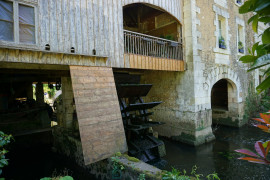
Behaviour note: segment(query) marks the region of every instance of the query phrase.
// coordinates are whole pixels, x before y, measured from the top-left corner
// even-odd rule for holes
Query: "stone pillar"
[[[43,105],[44,103],[44,94],[43,83],[42,82],[38,82],[36,85],[36,101],[38,105]]]
[[[72,86],[71,79],[70,77],[63,77],[61,78],[62,86],[62,106],[63,120],[59,125],[66,128],[71,129],[73,128],[73,120],[74,106],[73,108],[74,102],[74,98]]]

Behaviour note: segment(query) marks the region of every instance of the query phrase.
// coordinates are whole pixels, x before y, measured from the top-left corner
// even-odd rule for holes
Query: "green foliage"
[[[268,159],[268,155],[270,151],[270,140],[269,140],[265,142],[259,141],[257,141],[254,146],[255,146],[256,153],[253,152],[248,149],[242,149],[234,150],[237,152],[246,155],[250,156],[248,157],[241,157],[237,159],[239,159],[248,161],[253,163],[257,163],[261,164],[270,165],[270,160]],[[259,122],[261,124],[254,124],[254,126],[259,128],[263,130],[265,132],[270,133],[270,111],[266,112],[268,113],[260,113],[260,117],[262,118],[256,118],[252,119],[255,120]]]
[[[174,168],[173,167],[171,172],[167,171],[163,174],[162,179],[163,180],[190,180],[190,177],[185,175],[186,173],[185,169],[183,172],[183,175],[180,174],[182,173],[178,170]]]
[[[240,40],[238,43],[238,48],[241,49],[243,48],[243,44]]]
[[[269,27],[260,35],[262,38],[262,42],[258,42],[252,46],[252,51],[249,50],[250,54],[242,57],[239,59],[244,63],[252,63],[251,68],[247,71],[250,71],[263,67],[266,67],[266,69],[264,76],[265,76],[265,80],[256,88],[259,93],[260,93],[270,88],[270,67],[265,66],[270,65],[270,29]],[[258,23],[261,22],[269,25],[270,23],[270,1],[268,0],[247,0],[239,9],[239,13],[244,14],[249,12],[253,12],[255,14],[248,20],[248,24],[252,22],[252,27],[254,32],[258,33]]]
[[[146,178],[145,179],[145,174],[142,173],[142,175],[141,173],[137,179],[138,180],[145,180]]]
[[[39,180],[75,180],[70,176],[65,176],[63,177],[56,177],[50,178],[46,177]]]
[[[198,174],[196,173],[197,169],[197,165],[193,166],[191,172],[191,176],[186,175],[187,172],[184,169],[182,174],[179,170],[178,170],[174,168],[173,167],[171,172],[167,171],[162,175],[162,180],[190,180],[195,178],[196,180],[200,180],[201,176],[202,178],[203,176],[202,174]],[[207,179],[210,180],[220,180],[217,173],[213,173],[206,176]]]
[[[119,157],[115,156],[113,157],[111,157],[113,170],[111,171],[114,173],[120,172],[125,169],[124,167],[120,162],[120,161]]]
[[[6,159],[5,154],[9,152],[8,151],[4,149],[4,145],[5,146],[11,142],[12,136],[10,135],[4,134],[1,130],[0,133],[0,176],[2,173],[2,169],[3,167],[8,165],[8,159]]]
[[[205,177],[209,180],[220,180],[220,178],[219,178],[217,173],[214,172],[213,174],[210,174]]]
[[[196,164],[195,166],[192,167],[191,175],[192,175],[197,179],[195,180],[199,180],[201,176],[204,176],[201,174],[196,174],[197,168]]]
[[[49,98],[53,98],[56,93],[56,88],[51,84],[47,85],[49,84],[45,84],[43,85],[44,89],[44,92],[49,94]]]
[[[260,114],[257,112],[265,112],[269,110],[270,108],[270,97],[268,94],[268,92],[264,92],[260,94],[260,95],[256,93],[252,83],[251,82],[248,92],[248,96],[247,96],[245,101],[244,120],[247,121],[251,119],[253,118],[251,117],[256,117]]]
[[[221,37],[220,35],[219,40],[219,44],[225,46],[226,46],[225,41],[222,35]]]

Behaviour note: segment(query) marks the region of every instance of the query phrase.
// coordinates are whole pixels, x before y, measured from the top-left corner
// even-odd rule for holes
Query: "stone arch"
[[[243,116],[243,100],[242,95],[243,91],[241,85],[240,80],[237,73],[233,70],[230,68],[226,66],[220,66],[213,69],[212,68],[211,74],[210,72],[206,78],[207,78],[207,82],[209,86],[208,91],[209,101],[211,105],[212,113],[212,119],[213,123],[221,124],[225,125],[238,127],[243,125],[244,124],[242,116]],[[213,109],[212,106],[211,102],[212,94],[212,90],[215,84],[219,82],[221,80],[226,80],[227,82],[228,108],[226,109]]]
[[[181,1],[177,0],[167,0],[166,2],[161,0],[131,0],[133,1],[127,0],[123,0],[122,3],[122,7],[132,4],[138,3],[147,4],[155,7],[167,12],[168,13],[172,16],[182,25],[183,20],[182,3]],[[177,12],[176,10],[177,8]]]
[[[207,81],[206,81],[209,86],[208,91],[208,96],[211,97],[211,91],[215,83],[222,79],[226,79],[229,82],[233,89],[237,91],[237,94],[235,94],[236,102],[241,103],[243,102],[242,94],[243,92],[239,77],[238,78],[238,74],[235,71],[228,67],[224,66],[220,66],[211,70],[211,73],[208,73],[208,76],[206,77]]]

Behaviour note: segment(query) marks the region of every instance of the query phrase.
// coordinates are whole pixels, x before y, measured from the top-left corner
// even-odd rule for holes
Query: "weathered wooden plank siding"
[[[125,68],[124,53],[123,16],[123,6],[133,3],[146,3],[158,6],[167,11],[174,16],[182,23],[182,15],[181,0],[35,0],[37,7],[38,17],[37,15],[38,23],[38,42],[36,50],[44,50],[46,44],[49,44],[52,52],[70,53],[71,46],[75,48],[75,54],[93,55],[93,49],[95,49],[98,56],[108,56],[107,66]]]
[[[127,152],[127,147],[124,129],[115,85],[113,72],[112,68],[104,67],[92,67],[74,66],[70,66],[70,71],[77,113],[81,139],[84,157],[84,161],[86,165],[108,158],[117,152]]]

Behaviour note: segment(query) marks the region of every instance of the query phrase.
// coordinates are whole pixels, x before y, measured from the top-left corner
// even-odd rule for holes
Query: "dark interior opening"
[[[215,109],[228,110],[228,84],[227,80],[223,79],[219,81],[213,86],[211,93],[211,101],[212,109]]]
[[[149,35],[157,37],[175,41],[178,41],[178,37],[180,37],[178,27],[180,27],[180,25],[176,19],[168,13],[161,9],[155,6],[154,6],[147,4],[136,3],[125,6],[123,10],[124,28],[126,30]]]

